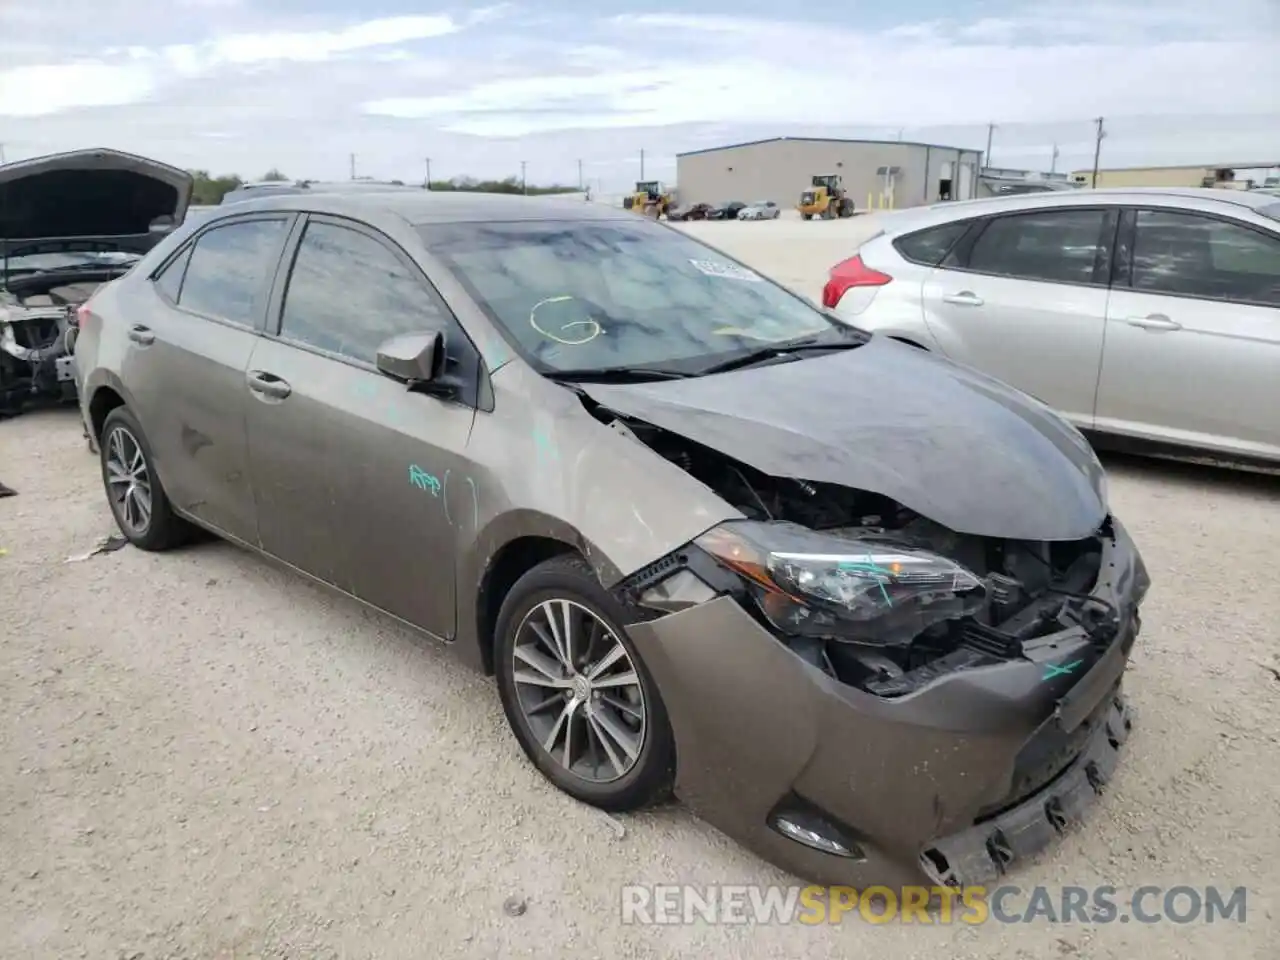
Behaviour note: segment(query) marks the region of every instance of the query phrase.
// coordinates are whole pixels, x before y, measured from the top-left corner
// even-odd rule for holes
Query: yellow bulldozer
[[[641,181],[636,183],[633,195],[625,197],[623,201],[624,208],[657,219],[669,213],[674,201],[672,193],[668,191],[660,181]]]
[[[803,220],[809,220],[815,217],[830,219],[852,217],[856,211],[853,199],[848,196],[839,175],[815,175],[812,179],[811,188],[802,193],[797,208]]]

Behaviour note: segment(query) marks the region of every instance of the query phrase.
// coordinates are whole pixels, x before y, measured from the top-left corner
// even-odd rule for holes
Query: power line
[[[1097,127],[1091,186],[1096,189],[1099,170],[1100,153],[1102,142],[1106,135],[1104,127],[1104,117],[1098,117],[1095,121]]]

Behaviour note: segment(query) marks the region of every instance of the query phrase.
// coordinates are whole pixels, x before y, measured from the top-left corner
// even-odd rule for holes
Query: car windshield
[[[428,250],[443,261],[492,320],[502,327],[517,349],[544,372],[630,367],[701,368],[710,358],[829,331],[837,325],[807,301],[672,228],[645,221],[582,221],[558,221],[433,224],[419,228]]]

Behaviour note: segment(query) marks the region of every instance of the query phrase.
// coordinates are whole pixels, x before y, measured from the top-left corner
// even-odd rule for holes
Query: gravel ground
[[[1087,825],[1010,879],[1019,884],[1249,886],[1248,919],[1244,925],[869,925],[855,919],[838,926],[623,926],[618,888],[626,883],[791,883],[677,807],[614,821],[555,792],[527,765],[506,729],[492,684],[395,625],[239,550],[214,541],[160,557],[129,548],[67,563],[112,529],[96,470],[71,411],[32,413],[0,425],[0,479],[20,492],[0,505],[0,956],[17,958],[430,957],[899,957],[1275,958],[1276,892],[1280,885],[1280,675],[1280,595],[1274,573],[1280,534],[1280,480],[1151,462],[1111,459],[1113,505],[1143,549],[1155,581],[1127,685],[1139,719],[1119,776]],[[815,293],[826,267],[846,254],[869,222],[783,222],[697,225],[693,229],[783,279]]]

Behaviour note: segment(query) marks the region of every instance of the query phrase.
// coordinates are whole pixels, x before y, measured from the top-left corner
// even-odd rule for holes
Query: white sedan
[[[777,219],[781,213],[775,201],[758,201],[743,208],[737,213],[737,218],[741,220],[754,220]]]
[[[1147,188],[1042,193],[946,203],[883,215],[879,231],[830,271],[822,302],[849,323],[968,364],[1039,398],[1086,432],[1182,456],[1207,455],[1280,466],[1280,199],[1257,191]]]

